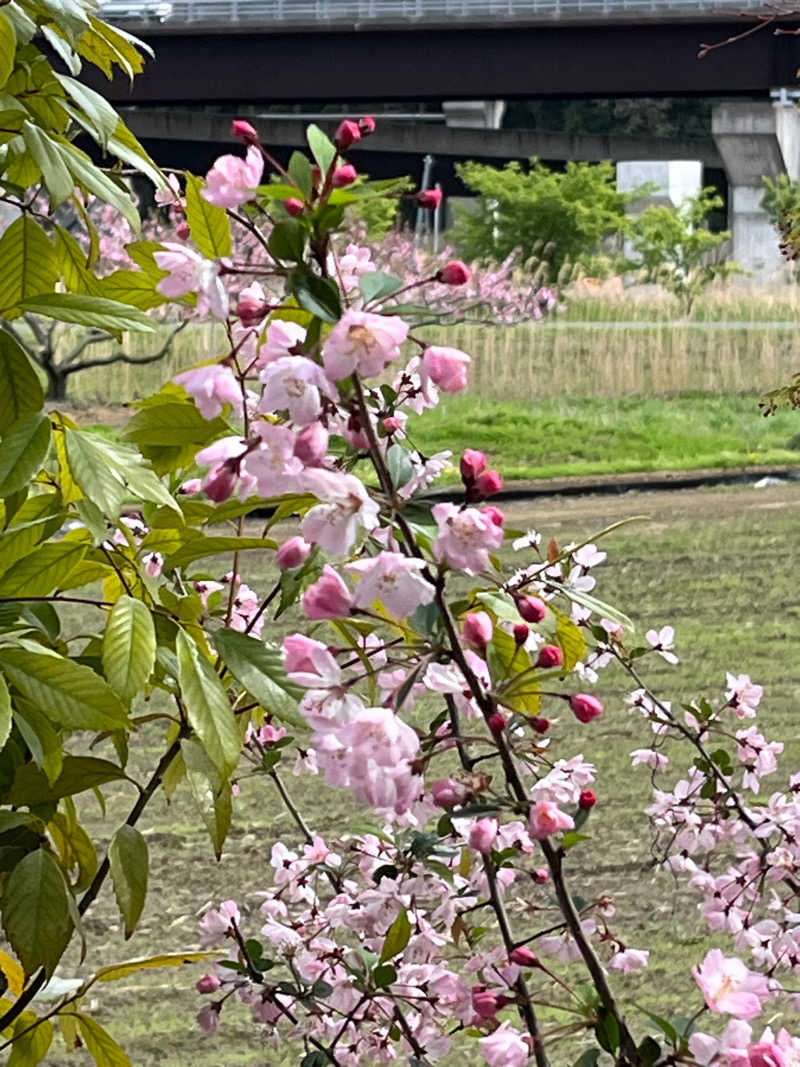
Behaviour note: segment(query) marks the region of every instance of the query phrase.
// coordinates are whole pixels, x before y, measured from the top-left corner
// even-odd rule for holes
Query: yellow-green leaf
[[[165,967],[172,967],[206,961],[214,956],[214,952],[191,951],[184,953],[172,953],[134,959],[117,964],[108,965],[98,970],[95,975],[95,979],[104,982],[110,982],[123,979],[142,970]]]
[[[124,596],[119,599],[110,612],[103,639],[102,656],[104,673],[108,682],[126,704],[144,687],[155,664],[156,646],[155,630],[151,614],[145,604],[129,596]]]
[[[41,410],[44,402],[44,393],[38,377],[29,358],[14,338],[5,331],[0,330],[0,434],[4,434],[21,416]]]
[[[68,890],[64,875],[51,853],[43,849],[37,849],[29,854],[16,865],[6,879],[2,899],[3,925],[10,943],[29,976],[41,966],[51,976],[69,941],[73,926],[68,903]]]
[[[108,1033],[97,1021],[82,1013],[76,1013],[79,1027],[87,1049],[93,1058],[97,1067],[132,1067],[130,1059],[124,1051]]]
[[[80,563],[88,548],[86,544],[64,541],[45,543],[23,558],[11,564],[9,568],[0,578],[0,597],[32,597],[47,596],[62,585],[76,566]]]
[[[109,847],[109,862],[114,891],[118,906],[124,921],[126,939],[131,936],[140,918],[146,898],[148,881],[148,851],[146,842],[141,833],[131,826],[123,824],[116,832]]]
[[[16,48],[16,36],[14,28],[7,15],[0,11],[0,89],[4,86],[14,68]]]
[[[176,648],[178,663],[178,679],[188,719],[206,754],[224,779],[236,768],[241,746],[240,737],[234,713],[230,706],[226,692],[212,665],[185,631],[179,631],[176,641]]]
[[[192,175],[187,175],[186,190],[186,207],[187,219],[193,240],[202,254],[211,259],[217,259],[231,255],[232,247],[230,221],[225,210],[210,203],[202,196],[204,181]]]
[[[0,314],[8,320],[21,314],[19,304],[27,298],[52,292],[58,278],[58,266],[54,248],[39,225],[28,216],[24,215],[15,220],[5,231],[0,239]]]
[[[26,486],[39,471],[49,448],[51,431],[49,419],[41,412],[32,412],[22,416],[5,433],[0,444],[0,497],[7,497]]]

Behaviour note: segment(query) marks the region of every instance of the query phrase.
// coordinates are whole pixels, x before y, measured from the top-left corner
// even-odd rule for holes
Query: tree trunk
[[[62,402],[67,399],[67,390],[68,376],[50,363],[46,363],[44,367],[47,376],[48,384],[47,399],[53,401]]]

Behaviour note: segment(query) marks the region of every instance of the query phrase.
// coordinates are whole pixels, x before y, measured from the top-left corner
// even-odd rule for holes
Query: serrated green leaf
[[[4,747],[10,733],[13,721],[10,695],[4,679],[0,674],[0,750]]]
[[[237,724],[226,693],[212,665],[185,631],[179,631],[176,641],[176,650],[178,662],[178,679],[189,722],[196,734],[206,754],[224,779],[234,770],[238,761],[241,745]]]
[[[47,596],[66,582],[73,569],[80,563],[89,547],[85,544],[69,541],[44,543],[23,558],[11,564],[8,569],[0,577],[0,597],[30,597]]]
[[[101,294],[101,282],[88,267],[88,254],[68,231],[60,226],[56,226],[56,251],[61,272],[66,286],[71,292],[87,294],[97,296]]]
[[[15,220],[0,237],[0,315],[10,320],[21,313],[20,303],[27,298],[52,292],[58,278],[58,265],[54,248],[41,228],[27,214]]]
[[[115,115],[117,123],[109,140],[108,150],[117,157],[148,177],[157,189],[165,190],[169,187],[163,173],[122,119]]]
[[[49,419],[38,411],[24,415],[7,430],[0,443],[0,497],[7,497],[15,493],[27,485],[39,471],[49,448],[51,431]]]
[[[66,755],[63,760],[61,772],[53,782],[49,782],[44,772],[34,764],[28,763],[18,767],[12,786],[3,802],[14,805],[34,807],[40,804],[46,804],[125,778],[125,772],[117,765],[109,761],[93,757]]]
[[[134,232],[138,232],[140,228],[140,221],[138,213],[130,195],[126,192],[94,164],[91,158],[68,141],[62,140],[62,157],[77,183],[106,203],[117,209],[127,220]]]
[[[217,259],[232,255],[232,245],[230,221],[225,210],[210,203],[201,195],[204,183],[201,179],[189,174],[186,180],[186,214],[193,241],[201,253],[209,259]]]
[[[214,643],[226,666],[239,683],[253,696],[266,711],[298,728],[307,729],[307,723],[297,709],[298,702],[304,691],[288,679],[280,652],[267,648],[260,640],[229,629],[220,629],[213,636]]]
[[[212,536],[206,537],[201,536],[193,539],[184,545],[176,552],[168,557],[170,567],[184,567],[197,560],[223,554],[248,550],[277,549],[277,542],[269,538]]]
[[[380,962],[385,963],[404,951],[410,940],[412,932],[412,927],[405,908],[403,908],[388,930],[383,945],[380,956]]]
[[[326,174],[336,155],[336,148],[324,132],[316,124],[312,124],[307,127],[306,135],[308,144],[313,156],[323,175]]]
[[[564,654],[563,670],[565,673],[572,670],[578,662],[582,661],[587,651],[587,645],[582,630],[567,616],[553,607],[557,621],[555,633],[556,639]]]
[[[118,516],[123,502],[130,495],[169,507],[180,515],[180,508],[153,471],[144,465],[142,458],[136,450],[90,432],[67,429],[65,433],[67,458],[72,476],[88,498],[108,516],[114,518]]]
[[[143,687],[155,666],[156,646],[156,634],[151,614],[145,604],[129,596],[121,596],[109,614],[102,646],[102,656],[104,673],[108,682],[127,705]]]
[[[155,324],[143,311],[119,301],[83,293],[51,293],[27,298],[18,302],[21,310],[67,322],[114,332],[127,331],[150,333],[155,332]]]
[[[142,271],[126,270],[119,270],[99,281],[99,290],[104,297],[122,304],[134,307],[142,311],[150,310],[163,304],[166,298],[156,290],[156,285],[151,277]]]
[[[220,859],[224,843],[230,828],[232,816],[232,792],[230,784],[219,772],[199,744],[193,741],[187,741],[182,744],[182,752],[187,779],[198,811],[208,832],[212,842],[216,858]]]
[[[402,288],[404,284],[402,279],[383,272],[373,272],[362,275],[359,279],[359,287],[365,302],[378,301],[388,298]]]
[[[8,680],[51,719],[70,729],[101,730],[118,729],[126,724],[127,713],[116,694],[104,680],[88,667],[61,656],[44,651],[40,653],[19,647],[8,646],[0,649],[0,665]]]
[[[34,1026],[37,1020],[36,1014],[30,1010],[21,1014],[14,1025],[9,1039],[13,1042],[6,1067],[34,1067],[41,1062],[47,1054],[52,1043],[54,1032],[52,1023],[45,1019],[40,1021]]]
[[[74,78],[54,72],[56,79],[76,106],[81,123],[104,149],[113,151],[110,145],[110,140],[116,130],[119,119],[113,107],[97,92]]]
[[[122,440],[132,442],[141,448],[149,446],[188,445],[196,446],[197,450],[232,431],[229,425],[222,417],[207,421],[194,403],[177,399],[170,402],[143,408],[132,417],[120,435]]]
[[[311,199],[313,188],[313,177],[310,163],[305,153],[294,151],[290,157],[288,171],[292,178],[298,184],[298,189],[294,194],[307,201]]]
[[[16,48],[17,44],[14,26],[4,12],[0,12],[0,89],[4,86],[14,68]]]
[[[633,623],[627,616],[612,606],[588,594],[568,586],[554,579],[548,579],[548,584],[568,599],[587,608],[600,618],[605,617],[631,631],[635,630]]]
[[[82,1036],[88,1050],[94,1060],[97,1067],[132,1067],[131,1061],[125,1052],[97,1021],[82,1013],[75,1013]]]
[[[73,926],[68,903],[68,890],[63,873],[51,854],[43,849],[37,849],[29,854],[16,865],[6,879],[2,899],[3,925],[8,939],[28,975],[43,966],[51,976],[69,941]]]
[[[53,208],[60,206],[73,195],[75,184],[71,174],[63,160],[60,144],[39,127],[28,120],[23,124],[21,132],[27,151],[40,169],[46,187],[50,195],[50,203]]]
[[[125,939],[129,938],[137,925],[143,909],[147,893],[149,861],[146,841],[140,832],[130,825],[123,824],[116,832],[110,844],[108,853],[112,880],[116,900],[125,925]]]
[[[0,330],[0,434],[4,434],[23,415],[42,410],[44,399],[44,393],[39,379],[29,358],[14,338],[5,331]]]
[[[294,262],[300,262],[303,258],[307,233],[306,228],[296,218],[289,218],[276,223],[269,235],[268,242],[269,251],[278,259]]]

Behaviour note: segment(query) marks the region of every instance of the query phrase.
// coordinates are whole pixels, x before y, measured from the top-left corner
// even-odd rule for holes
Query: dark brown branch
[[[70,366],[63,364],[58,368],[65,377],[78,372],[96,367],[111,365],[120,362],[133,365],[143,365],[159,361],[168,353],[177,335],[187,324],[187,320],[183,320],[171,333],[159,350],[150,355],[138,357],[131,356],[121,351],[113,353],[108,356],[86,361]]]

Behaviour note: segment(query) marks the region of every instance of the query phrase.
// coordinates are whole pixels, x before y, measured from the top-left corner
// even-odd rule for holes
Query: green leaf
[[[108,151],[140,172],[146,175],[152,181],[156,188],[164,190],[168,188],[166,179],[160,169],[122,119],[114,113],[117,123],[108,143]]]
[[[73,195],[75,184],[70,172],[63,160],[60,143],[52,138],[38,126],[27,120],[21,130],[26,149],[39,168],[50,196],[51,207],[55,208],[61,205]]]
[[[382,272],[375,272],[362,275],[359,279],[359,286],[365,302],[378,301],[385,299],[397,292],[404,284],[401,278]]]
[[[392,959],[403,951],[409,943],[412,932],[412,927],[407,915],[407,911],[403,908],[388,930],[383,945],[380,956],[380,962],[384,963]]]
[[[142,458],[136,450],[90,432],[67,429],[65,433],[67,458],[73,478],[88,498],[110,517],[118,517],[123,502],[130,495],[169,507],[180,515],[179,506],[153,471],[144,465]]]
[[[10,695],[4,679],[0,674],[0,750],[4,747],[10,733],[12,725],[12,713]]]
[[[197,808],[211,839],[217,860],[221,858],[222,849],[231,825],[232,813],[232,790],[229,782],[222,776],[198,743],[191,741],[187,741],[182,744],[182,751],[186,772],[186,776]]]
[[[212,952],[188,952],[163,954],[150,957],[142,957],[116,964],[108,965],[99,969],[94,976],[96,980],[104,982],[118,981],[143,970],[164,967],[180,966],[197,962],[203,962],[219,954]]]
[[[595,1034],[599,1043],[602,1048],[613,1055],[620,1046],[620,1030],[617,1018],[605,1008],[601,1007],[598,1010],[598,1020],[595,1026]]]
[[[53,1024],[48,1019],[43,1019],[37,1023],[37,1017],[34,1011],[24,1011],[16,1021],[9,1039],[13,1042],[6,1067],[34,1067],[44,1059],[52,1043],[54,1032]]]
[[[155,665],[156,649],[156,634],[151,614],[145,604],[129,596],[121,596],[110,612],[103,639],[102,656],[104,673],[108,682],[126,705],[144,687]]]
[[[41,228],[29,216],[25,215],[15,220],[0,237],[0,315],[8,319],[16,317],[20,312],[20,302],[38,294],[50,293],[54,288],[58,277],[58,266],[54,248]]]
[[[8,497],[26,486],[39,471],[50,446],[51,428],[49,418],[38,412],[31,412],[23,416],[6,431],[0,444],[0,497]]]
[[[597,1067],[598,1061],[602,1055],[602,1050],[596,1047],[592,1047],[584,1051],[575,1062],[574,1067]]]
[[[199,536],[194,538],[167,558],[170,567],[184,567],[197,560],[217,555],[247,550],[264,549],[277,549],[277,543],[273,539],[253,537]]]
[[[553,607],[557,621],[555,633],[558,643],[562,649],[564,656],[563,670],[565,673],[572,670],[578,662],[582,660],[587,650],[587,645],[582,630],[567,616]]]
[[[103,679],[88,667],[58,655],[47,652],[37,653],[25,648],[8,646],[0,649],[0,664],[6,676],[28,699],[51,719],[70,729],[87,730],[115,730],[127,724],[127,714],[117,695]]]
[[[186,180],[186,214],[192,238],[200,252],[209,259],[217,259],[232,255],[232,245],[230,221],[225,210],[208,202],[202,195],[205,182],[189,173]]]
[[[627,616],[612,606],[583,592],[567,586],[554,579],[548,579],[548,585],[551,586],[568,599],[587,608],[600,618],[605,617],[631,631],[635,630],[633,623]]]
[[[342,312],[339,290],[333,280],[322,278],[314,274],[303,272],[298,272],[290,276],[291,290],[301,307],[328,323],[336,323],[341,316]]]
[[[72,77],[54,71],[54,76],[78,109],[76,115],[83,126],[87,129],[102,148],[108,150],[110,146],[109,142],[115,131],[119,120],[114,108],[99,93]]]
[[[48,976],[52,974],[69,942],[73,927],[68,901],[68,890],[64,875],[51,853],[41,848],[29,854],[16,865],[7,878],[2,897],[3,925],[8,939],[28,975],[43,966]]]
[[[135,206],[128,193],[124,190],[94,164],[90,157],[69,142],[65,140],[61,142],[63,157],[77,183],[84,187],[104,202],[117,209],[127,220],[134,232],[138,232],[140,228],[140,219]]]
[[[193,402],[176,399],[169,402],[151,405],[137,412],[129,421],[120,435],[122,440],[135,443],[138,447],[187,445],[196,446],[197,450],[232,431],[229,424],[221,418],[206,420]]]
[[[291,218],[278,222],[273,228],[268,239],[268,249],[277,259],[298,262],[302,261],[304,253],[307,232],[304,226],[296,219]]]
[[[60,226],[56,226],[56,251],[60,268],[66,287],[72,292],[83,293],[96,296],[101,294],[101,280],[96,278],[88,265],[88,255],[78,242],[67,230]]]
[[[126,270],[120,270],[101,279],[99,283],[103,296],[110,299],[139,309],[143,311],[148,311],[165,303],[166,298],[156,290],[156,282],[142,271]]]
[[[125,778],[125,772],[117,765],[109,761],[92,757],[66,755],[64,759],[61,772],[51,784],[42,770],[30,763],[18,767],[13,784],[5,800],[9,804],[32,807],[55,802],[65,797],[96,788],[107,783]]]
[[[137,925],[145,903],[148,881],[148,851],[146,842],[140,831],[124,823],[117,831],[110,844],[108,853],[112,880],[116,900],[125,925],[125,939],[129,938]]]
[[[29,358],[14,338],[4,330],[0,329],[0,434],[5,434],[8,429],[24,415],[41,410],[44,400],[44,393],[38,377]]]
[[[226,666],[237,680],[259,703],[266,711],[272,713],[279,719],[302,729],[307,729],[307,723],[296,707],[304,691],[287,678],[280,652],[267,648],[260,640],[230,629],[220,629],[213,636],[214,644]]]
[[[48,595],[67,581],[70,574],[81,561],[88,549],[88,544],[71,541],[47,542],[23,558],[11,564],[8,570],[0,576],[0,597],[11,597],[24,596],[35,597]]]
[[[391,964],[383,963],[374,969],[372,973],[372,980],[375,987],[379,989],[386,988],[398,979],[396,970]]]
[[[313,191],[313,177],[310,163],[305,153],[294,151],[290,158],[288,168],[289,174],[297,184],[301,198],[307,201],[311,199]]]
[[[129,331],[150,333],[155,332],[155,325],[149,317],[137,308],[115,300],[82,293],[53,293],[26,298],[18,303],[22,310],[70,323],[107,330],[111,332]]]
[[[82,1013],[75,1013],[82,1036],[88,1050],[98,1067],[132,1067],[130,1059],[124,1051],[97,1021]]]
[[[227,778],[237,765],[241,744],[235,716],[230,706],[226,692],[208,659],[201,652],[190,636],[181,630],[177,635],[176,648],[178,663],[178,679],[189,722],[197,735],[206,754],[223,778]]]
[[[312,124],[307,127],[306,135],[308,144],[313,156],[324,177],[336,156],[336,148],[330,140],[316,124]]]
[[[5,13],[0,12],[0,89],[4,86],[14,68],[16,47],[17,46],[16,35],[13,25]]]

